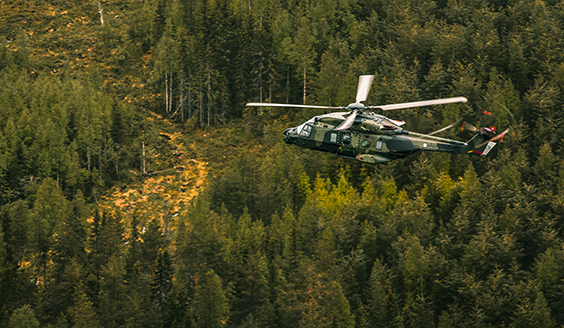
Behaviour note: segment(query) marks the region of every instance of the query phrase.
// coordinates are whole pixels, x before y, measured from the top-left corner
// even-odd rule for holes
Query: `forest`
[[[141,0],[7,0],[0,2],[0,316],[0,327],[399,327],[563,327],[564,320],[564,2],[552,0]],[[396,111],[386,116],[407,121],[406,129],[426,133],[458,121],[510,131],[486,158],[423,152],[385,164],[374,165],[283,144],[282,131],[321,113],[317,110],[244,107],[247,102],[275,102],[338,106],[353,103],[359,75],[376,75],[366,104],[376,105],[464,96],[468,103]],[[469,135],[457,128],[440,134],[456,140],[469,140]]]

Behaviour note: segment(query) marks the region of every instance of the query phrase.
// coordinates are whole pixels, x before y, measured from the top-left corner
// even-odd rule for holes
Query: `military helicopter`
[[[422,150],[485,156],[495,147],[496,141],[502,139],[508,130],[504,131],[500,134],[496,134],[494,127],[478,129],[466,123],[466,129],[478,133],[467,142],[458,141],[440,137],[433,135],[454,126],[451,125],[429,134],[424,134],[408,131],[401,128],[405,122],[388,118],[384,116],[365,110],[379,109],[384,111],[454,103],[467,102],[466,98],[460,97],[376,106],[365,106],[362,102],[366,100],[375,75],[361,75],[359,79],[356,102],[344,107],[267,103],[247,103],[247,106],[307,108],[338,110],[347,110],[347,112],[334,112],[316,116],[297,126],[284,130],[284,142],[309,149],[334,153],[342,157],[354,159],[369,163],[383,163],[402,158]]]

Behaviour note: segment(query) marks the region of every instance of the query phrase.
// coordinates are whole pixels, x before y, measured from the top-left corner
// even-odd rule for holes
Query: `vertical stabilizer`
[[[468,143],[468,154],[474,154],[478,155],[485,156],[494,148],[497,143],[490,140],[491,139],[486,133],[480,132],[473,137]]]

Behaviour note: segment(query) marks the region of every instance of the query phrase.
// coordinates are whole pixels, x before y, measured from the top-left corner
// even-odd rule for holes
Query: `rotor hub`
[[[364,104],[360,103],[352,103],[348,105],[347,108],[351,110],[359,109],[363,109],[365,108]]]

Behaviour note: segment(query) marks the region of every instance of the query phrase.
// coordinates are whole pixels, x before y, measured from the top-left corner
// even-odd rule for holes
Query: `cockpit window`
[[[307,137],[306,138],[310,136],[312,130],[312,126],[306,123],[303,127],[301,131],[298,132],[300,136],[305,137]]]
[[[298,135],[305,137],[309,137],[311,133],[312,129],[312,125],[314,124],[314,119],[311,119],[301,124],[296,128]]]

